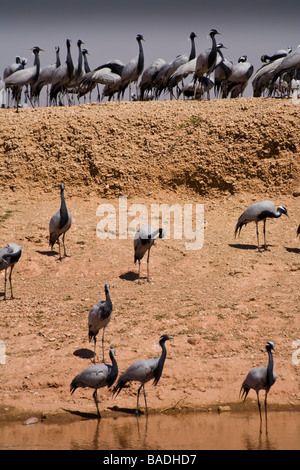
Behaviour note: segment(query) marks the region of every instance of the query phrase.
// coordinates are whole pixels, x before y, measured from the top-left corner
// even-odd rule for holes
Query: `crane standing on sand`
[[[72,217],[66,206],[64,195],[64,190],[65,186],[63,182],[60,186],[61,194],[61,206],[59,210],[51,217],[49,225],[49,243],[52,249],[55,243],[57,242],[59,246],[59,260],[63,259],[62,258],[61,253],[60,236],[62,235],[64,254],[65,258],[67,255],[65,245],[65,233],[70,229],[72,222]]]
[[[131,101],[131,84],[137,82],[144,69],[144,55],[142,43],[144,40],[143,36],[139,33],[136,37],[138,44],[139,50],[138,55],[127,63],[124,67],[122,71],[121,79],[119,87],[118,98],[123,97],[125,91],[128,86],[129,88],[129,101]],[[138,91],[136,89],[136,95],[138,95]]]
[[[109,388],[113,385],[118,375],[118,368],[117,363],[114,357],[115,353],[114,349],[110,349],[110,353],[109,353],[112,365],[106,364],[96,364],[89,367],[84,370],[75,377],[72,381],[70,387],[70,391],[72,395],[78,387],[84,388],[88,387],[94,389],[93,397],[96,405],[98,419],[102,418],[101,417],[98,404],[99,403],[97,394],[97,390],[106,386]]]
[[[153,385],[156,386],[160,379],[164,366],[167,350],[166,352],[165,341],[173,339],[169,336],[165,334],[160,337],[159,342],[160,347],[161,345],[162,351],[161,356],[156,358],[151,358],[135,362],[128,367],[120,376],[116,385],[113,392],[115,397],[119,394],[122,389],[128,382],[137,381],[141,383],[137,393],[137,401],[136,414],[140,413],[139,412],[139,395],[142,388],[143,388],[144,398],[147,415],[148,411],[147,405],[145,388],[144,385],[153,378],[154,380]]]
[[[241,230],[243,226],[251,222],[256,222],[256,229],[258,249],[260,249],[259,241],[258,222],[263,220],[264,244],[264,248],[266,251],[266,237],[265,233],[266,219],[269,218],[279,218],[283,214],[288,215],[287,209],[283,206],[279,206],[276,211],[274,204],[270,201],[266,200],[264,201],[256,202],[248,207],[239,218],[235,228],[235,237]]]
[[[207,49],[199,54],[197,58],[196,63],[194,77],[194,99],[196,98],[197,88],[197,82],[201,81],[204,74],[210,79],[210,73],[212,73],[215,67],[217,59],[217,44],[215,36],[220,33],[215,29],[211,29],[209,35],[212,41],[212,47]],[[208,96],[209,99],[209,93]]]
[[[104,363],[104,339],[105,329],[108,324],[110,320],[113,309],[113,305],[109,293],[110,286],[107,282],[105,285],[105,290],[106,300],[98,302],[90,311],[88,316],[89,340],[94,339],[94,364],[96,359],[96,338],[99,331],[103,328],[102,341],[102,359]]]
[[[163,238],[165,235],[164,229],[160,228],[155,231],[153,229],[151,226],[145,225],[140,228],[136,233],[134,239],[134,264],[137,260],[139,264],[139,284],[140,282],[140,268],[141,260],[144,256],[148,250],[147,263],[147,279],[150,283],[149,272],[149,266],[150,250],[156,238]]]
[[[24,68],[16,71],[7,77],[4,81],[6,88],[12,88],[16,103],[17,113],[19,108],[21,97],[22,88],[26,87],[28,95],[28,85],[34,86],[39,77],[40,69],[40,62],[39,53],[44,50],[37,46],[31,48],[34,55],[34,65],[28,68]]]
[[[6,300],[7,271],[10,266],[9,282],[10,282],[11,297],[13,300],[12,277],[12,272],[15,265],[19,260],[22,252],[22,247],[14,243],[10,243],[0,250],[0,271],[5,270],[4,293],[4,300]]]

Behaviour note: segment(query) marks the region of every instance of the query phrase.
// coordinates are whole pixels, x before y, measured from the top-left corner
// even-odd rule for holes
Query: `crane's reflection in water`
[[[84,417],[80,416],[65,424],[47,424],[47,420],[33,425],[25,426],[21,423],[5,424],[0,424],[0,449],[61,449],[74,450],[78,449],[89,450],[178,450],[193,449],[197,450],[206,449],[275,449],[299,449],[300,443],[300,412],[268,412],[268,433],[264,427],[260,428],[260,420],[257,412],[234,413],[230,412],[222,413],[209,413],[205,412],[170,415],[128,415],[113,417],[113,410],[112,417],[106,417],[100,420],[95,419],[96,415]]]

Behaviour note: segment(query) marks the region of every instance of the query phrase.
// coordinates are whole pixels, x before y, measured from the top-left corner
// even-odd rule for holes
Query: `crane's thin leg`
[[[63,235],[63,241],[64,255],[66,258],[68,256],[66,252],[65,243],[65,232]]]
[[[140,267],[141,263],[140,259],[138,260],[139,264],[139,273],[138,282],[140,285]]]
[[[266,239],[266,219],[264,219],[263,231],[264,233],[264,246],[265,250],[267,250]]]
[[[59,248],[59,260],[62,260],[61,253],[61,246],[59,238],[58,237],[57,241]]]
[[[265,396],[265,412],[266,428],[266,433],[268,433],[267,424],[267,399],[268,391],[266,391]]]
[[[258,226],[258,222],[256,222],[256,232],[257,238],[258,250],[260,250],[259,239],[259,233]]]
[[[96,336],[94,336],[94,357],[93,361],[95,364],[96,360]]]
[[[194,101],[196,99],[197,85],[197,81],[195,78],[194,85]]]
[[[103,328],[102,341],[102,352],[103,356],[102,359],[103,363],[105,362],[104,357],[104,341],[105,327]]]
[[[14,265],[13,263],[11,266],[9,278],[10,284],[11,296],[12,300],[14,298],[13,294],[12,283],[12,272]]]
[[[148,251],[147,262],[147,278],[148,282],[150,282],[149,271],[149,265],[150,251],[150,247]]]
[[[101,417],[98,404],[97,390],[96,388],[93,394],[93,396],[96,406],[97,410],[97,414],[99,420]]]
[[[261,409],[261,405],[259,399],[259,392],[257,392],[257,398],[258,406],[260,417],[260,428],[261,430],[262,420]]]
[[[139,388],[137,394],[137,404],[136,413],[138,416],[139,412],[139,397],[140,391],[143,385],[143,383]]]
[[[144,400],[145,401],[146,413],[148,416],[148,410],[146,396],[145,387],[143,383],[143,386]]]
[[[4,300],[6,300],[6,293],[7,277],[7,266],[5,269],[5,273],[4,288]]]

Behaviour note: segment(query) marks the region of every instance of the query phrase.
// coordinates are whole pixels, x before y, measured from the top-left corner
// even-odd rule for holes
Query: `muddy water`
[[[268,418],[268,433],[266,433],[264,422],[261,433],[257,413],[218,413],[206,413],[188,414],[173,416],[141,416],[137,418],[133,416],[123,416],[116,418],[103,418],[99,423],[97,419],[83,419],[67,424],[48,424],[44,421],[29,425],[17,424],[0,425],[0,449],[34,449],[95,450],[99,449],[114,450],[173,450],[232,449],[245,450],[249,449],[300,450],[300,412],[270,412]]]

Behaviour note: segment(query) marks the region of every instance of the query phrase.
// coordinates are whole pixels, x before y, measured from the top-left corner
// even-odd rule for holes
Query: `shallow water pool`
[[[95,450],[99,449],[106,450],[232,450],[300,450],[300,412],[268,412],[268,433],[263,422],[261,433],[258,413],[253,412],[241,413],[226,412],[222,414],[201,412],[170,416],[166,415],[130,416],[108,417],[101,420],[80,418],[67,424],[47,424],[47,420],[26,426],[22,423],[0,424],[0,449],[45,450]]]

